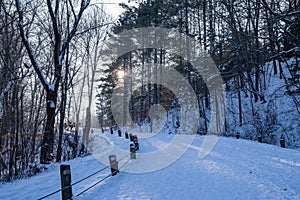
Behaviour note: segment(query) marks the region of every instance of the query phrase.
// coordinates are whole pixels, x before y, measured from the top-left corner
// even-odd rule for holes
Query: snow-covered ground
[[[122,171],[118,174],[105,180],[88,191],[76,197],[80,192],[92,185],[110,173],[110,169],[107,169],[100,173],[74,186],[73,191],[74,199],[84,199],[88,200],[93,199],[112,200],[116,199],[125,200],[138,200],[155,199],[159,200],[170,199],[174,200],[207,199],[300,199],[300,151],[297,150],[285,149],[275,146],[244,140],[238,140],[234,138],[219,138],[218,142],[211,153],[203,159],[198,158],[198,153],[205,136],[201,136],[197,135],[195,139],[183,156],[165,168],[149,173],[129,173]],[[0,185],[0,200],[17,199],[37,199],[60,188],[59,164],[52,164],[47,171],[30,178]],[[82,157],[63,164],[71,164],[72,178],[72,182],[75,182],[106,166],[92,156]],[[171,141],[174,136],[173,134],[160,134],[150,138],[139,139],[140,145],[140,154],[144,152],[155,151]],[[101,137],[109,140],[108,145],[114,143],[120,147],[127,149],[129,142],[124,137],[120,138],[116,134],[112,135],[108,133],[102,134],[98,132],[93,133],[101,135]],[[46,199],[61,199],[61,193],[60,192]],[[139,159],[139,154],[137,154],[137,160]],[[129,164],[136,161],[132,160]]]

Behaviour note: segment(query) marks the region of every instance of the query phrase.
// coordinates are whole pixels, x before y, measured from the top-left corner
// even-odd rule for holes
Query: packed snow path
[[[204,160],[198,157],[199,150],[205,136],[197,136],[190,147],[181,158],[167,167],[160,170],[149,173],[138,173],[134,174],[121,171],[118,175],[111,177],[85,193],[77,197],[76,195],[110,173],[109,169],[77,185],[73,186],[73,191],[74,199],[129,200],[144,200],[148,199],[159,200],[170,199],[174,200],[215,199],[300,199],[300,152],[297,150],[285,149],[275,146],[263,144],[255,142],[232,138],[220,138],[217,144],[211,153]],[[0,185],[0,199],[37,199],[60,188],[59,165],[53,163],[48,171],[31,178]],[[93,157],[88,155],[88,157],[80,158],[64,163],[71,165],[72,177],[72,183],[106,166]],[[174,135],[165,134],[161,134],[149,139],[139,139],[140,143],[140,152],[147,152],[154,151],[170,141]],[[127,148],[128,140],[107,133],[106,137],[121,147]],[[46,199],[61,199],[61,193],[58,193]]]

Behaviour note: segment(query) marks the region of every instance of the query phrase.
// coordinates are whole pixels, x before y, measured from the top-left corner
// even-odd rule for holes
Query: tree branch
[[[18,26],[19,24],[19,29],[22,40],[23,43],[29,56],[31,62],[37,75],[41,82],[41,83],[46,90],[49,90],[49,83],[42,72],[41,68],[38,62],[31,46],[25,33],[24,28],[24,20],[22,7],[20,1],[21,0],[15,0],[16,5],[18,14],[19,16],[19,21]]]
[[[68,33],[67,37],[63,40],[63,44],[61,49],[59,57],[61,61],[62,60],[65,54],[66,49],[68,46],[72,38],[75,36],[79,22],[82,16],[84,11],[88,6],[90,2],[90,0],[82,0],[81,2],[81,6],[78,15],[75,16],[75,20],[73,26],[72,25],[72,30]]]
[[[266,1],[267,0],[262,0],[262,3],[265,8],[272,14],[275,16],[280,17],[278,18],[288,24],[294,23],[295,22],[291,19],[287,17],[294,15],[295,15],[300,13],[300,10],[296,11],[286,14],[282,14],[275,11],[274,11]]]

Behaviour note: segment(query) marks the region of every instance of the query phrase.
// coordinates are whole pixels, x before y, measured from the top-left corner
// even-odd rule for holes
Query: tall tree
[[[55,134],[54,127],[59,87],[62,75],[63,63],[66,51],[71,41],[76,34],[77,28],[85,10],[89,7],[90,0],[82,0],[79,2],[78,9],[76,3],[71,1],[62,2],[58,0],[53,2],[49,0],[46,1],[46,10],[41,17],[39,12],[44,12],[43,9],[39,11],[42,7],[33,7],[33,11],[31,13],[23,8],[20,0],[15,0],[16,5],[19,18],[19,29],[21,38],[26,49],[32,65],[46,93],[46,101],[47,117],[45,131],[43,137],[40,163],[47,163],[51,159],[50,157],[53,152],[54,138]],[[38,59],[38,55],[35,51],[33,45],[34,41],[30,41],[30,36],[31,28],[36,28],[38,27],[30,27],[26,26],[28,19],[27,13],[37,18],[42,17],[46,22],[45,18],[48,18],[51,25],[48,30],[42,27],[38,28],[39,30],[47,33],[49,38],[48,39],[52,47],[52,60],[51,60],[53,68],[50,74],[45,74],[43,66],[40,65],[40,61]],[[65,8],[69,8],[67,13]],[[47,54],[49,52],[43,52]]]

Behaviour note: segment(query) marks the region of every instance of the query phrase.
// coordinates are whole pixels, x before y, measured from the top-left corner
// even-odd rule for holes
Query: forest
[[[212,108],[211,95],[203,78],[188,61],[161,48],[136,49],[121,56],[112,62],[107,62],[105,58],[111,56],[106,54],[105,45],[110,39],[120,44],[124,41],[117,41],[117,35],[126,31],[144,27],[168,29],[172,32],[179,32],[197,41],[197,47],[210,55],[220,72],[226,92],[225,120],[224,129],[219,131],[222,136],[234,136],[238,133],[245,139],[256,140],[260,136],[263,142],[276,145],[280,138],[284,138],[288,148],[300,148],[300,142],[300,63],[300,2],[296,0],[133,0],[119,4],[124,12],[114,21],[101,2],[86,0],[41,0],[0,0],[0,139],[0,181],[6,181],[31,176],[42,171],[50,162],[59,162],[88,154],[89,134],[93,128],[121,127],[126,124],[118,124],[111,108],[115,106],[124,114],[128,108],[130,116],[122,115],[123,119],[130,117],[133,122],[141,126],[151,123],[149,114],[152,105],[161,104],[172,118],[164,125],[178,127],[181,121],[179,97],[170,89],[161,84],[152,84],[146,81],[153,76],[158,76],[162,65],[171,66],[185,78],[196,94],[198,103],[199,125],[195,134],[207,134],[209,127]],[[122,100],[120,105],[110,105],[114,88],[127,76],[127,82],[123,81],[126,95],[120,93]],[[135,77],[131,74],[141,72]],[[138,86],[134,85],[134,81],[139,82]]]

